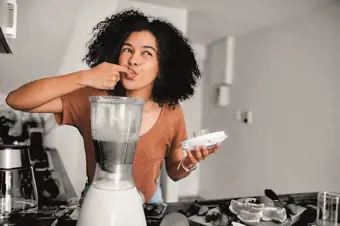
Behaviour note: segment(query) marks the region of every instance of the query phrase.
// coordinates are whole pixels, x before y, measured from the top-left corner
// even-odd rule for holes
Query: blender
[[[140,130],[143,106],[145,101],[143,99],[124,97],[102,96],[91,96],[89,98],[91,105],[91,121],[92,137],[95,149],[97,165],[96,174],[82,204],[77,222],[77,226],[88,226],[99,225],[104,226],[108,225],[113,226],[129,225],[138,226],[146,226],[146,221],[143,208],[144,198],[142,194],[137,189],[133,177],[133,160],[140,134]]]

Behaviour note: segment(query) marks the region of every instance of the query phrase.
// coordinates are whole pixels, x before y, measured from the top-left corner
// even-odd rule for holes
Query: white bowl
[[[228,136],[225,132],[226,131],[218,131],[220,132],[216,132],[195,137],[181,142],[181,145],[183,149],[186,149],[193,150],[198,146],[202,146],[204,145],[209,149],[213,148],[216,144],[223,142]]]

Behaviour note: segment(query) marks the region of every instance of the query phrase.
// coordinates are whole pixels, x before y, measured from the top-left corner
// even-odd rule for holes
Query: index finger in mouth
[[[114,69],[115,69],[120,72],[123,72],[129,74],[132,72],[126,67],[121,65],[114,65]]]

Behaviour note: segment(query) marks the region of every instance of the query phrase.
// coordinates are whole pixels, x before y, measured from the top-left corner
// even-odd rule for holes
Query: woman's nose
[[[129,65],[132,66],[138,66],[140,62],[139,57],[138,58],[137,54],[134,54],[130,57],[129,61]]]

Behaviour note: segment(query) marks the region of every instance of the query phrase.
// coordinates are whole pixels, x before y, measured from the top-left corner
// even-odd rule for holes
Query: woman
[[[103,96],[112,95],[142,98],[146,101],[143,107],[143,112],[140,136],[133,163],[133,173],[137,189],[142,192],[147,203],[157,203],[163,201],[159,184],[160,171],[163,159],[166,158],[166,169],[170,178],[177,181],[189,175],[199,161],[205,159],[208,155],[217,151],[218,145],[214,148],[209,150],[205,147],[198,147],[192,152],[186,149],[186,156],[181,148],[180,142],[187,139],[186,129],[182,110],[178,101],[186,100],[193,95],[196,81],[201,75],[192,49],[183,35],[171,24],[163,20],[148,17],[136,10],[127,10],[116,14],[97,24],[94,28],[94,35],[89,44],[88,52],[83,60],[89,65],[90,69],[59,76],[41,79],[26,84],[10,93],[6,100],[9,106],[18,110],[32,112],[53,112],[58,124],[75,126],[84,138],[88,183],[91,184],[95,171],[96,162],[90,127],[90,104],[88,100],[88,96]]]

